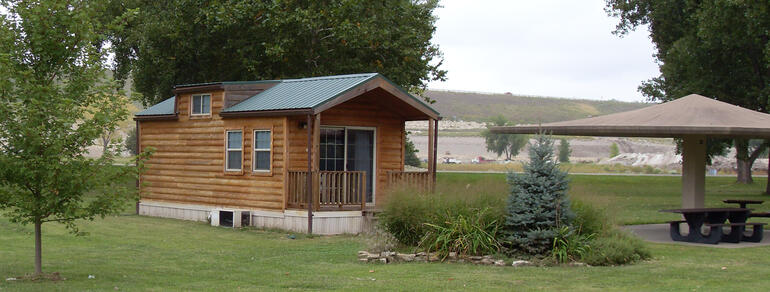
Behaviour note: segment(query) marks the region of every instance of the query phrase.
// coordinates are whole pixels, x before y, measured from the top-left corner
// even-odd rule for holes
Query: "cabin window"
[[[270,171],[271,163],[271,130],[254,130],[254,142],[253,171]]]
[[[192,98],[191,115],[206,115],[210,114],[211,110],[210,102],[211,96],[208,94],[204,94],[200,95],[192,95],[191,100]]]
[[[226,156],[226,171],[238,171],[242,170],[242,131],[227,131]]]

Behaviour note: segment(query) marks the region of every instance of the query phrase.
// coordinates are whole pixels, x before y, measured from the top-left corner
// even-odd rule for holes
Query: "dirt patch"
[[[59,272],[55,272],[51,273],[45,273],[38,275],[28,275],[10,278],[6,279],[6,281],[23,281],[27,282],[46,281],[62,281],[66,279],[61,276]]]

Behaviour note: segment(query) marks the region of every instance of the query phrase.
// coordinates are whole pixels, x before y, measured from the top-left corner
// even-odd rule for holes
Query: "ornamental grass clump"
[[[420,242],[420,246],[429,252],[435,252],[444,257],[453,252],[460,256],[469,255],[487,255],[497,253],[500,249],[500,245],[497,239],[498,222],[496,220],[488,221],[485,215],[489,209],[482,209],[472,213],[469,217],[461,214],[454,216],[447,216],[448,220],[440,224],[424,223],[427,227],[427,232]]]
[[[508,182],[511,188],[506,207],[506,213],[503,224],[502,239],[507,254],[512,255],[518,254],[545,255],[553,249],[553,243],[561,226],[569,226],[574,216],[569,207],[570,203],[567,197],[568,181],[566,172],[559,169],[558,165],[553,156],[553,141],[550,136],[541,133],[530,147],[529,152],[530,162],[523,165],[524,172],[520,174],[508,173]]]

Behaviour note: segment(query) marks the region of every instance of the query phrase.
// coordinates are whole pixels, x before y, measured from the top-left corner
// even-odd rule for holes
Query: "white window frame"
[[[225,136],[225,162],[224,160],[225,167],[225,171],[234,172],[238,172],[243,170],[243,130],[227,130]],[[231,151],[241,151],[241,167],[238,169],[233,169],[229,168],[229,155]],[[229,137],[229,133],[237,133],[235,132],[241,133],[241,140],[239,144],[239,148],[230,148]]]
[[[196,95],[191,95],[190,100],[190,115],[193,116],[207,116],[211,115],[211,94],[194,94]],[[201,109],[200,107],[201,112],[199,113],[195,113],[194,104],[194,99],[197,97],[201,97]],[[203,110],[203,97],[208,97],[209,101],[208,108],[208,112],[204,113]]]
[[[272,143],[273,139],[272,130],[268,129],[255,129],[253,132],[253,140],[252,144],[253,148],[252,155],[252,172],[270,172],[273,166],[272,155]],[[256,161],[257,156],[257,152],[269,152],[269,169],[256,169],[257,163],[257,159]],[[269,147],[267,148],[257,148],[257,132],[267,132],[270,134]]]

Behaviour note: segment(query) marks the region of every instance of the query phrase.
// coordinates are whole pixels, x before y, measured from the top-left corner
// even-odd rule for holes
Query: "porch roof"
[[[317,114],[333,106],[370,91],[379,88],[383,88],[391,94],[431,118],[438,119],[440,114],[424,102],[394,84],[382,75],[377,73],[356,74],[295,79],[281,80],[274,86],[233,106],[223,110],[221,114],[225,116],[257,116],[266,114],[297,113]]]

